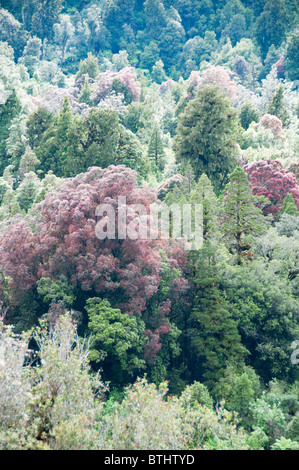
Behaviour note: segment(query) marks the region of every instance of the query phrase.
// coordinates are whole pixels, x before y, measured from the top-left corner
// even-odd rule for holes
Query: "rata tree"
[[[138,101],[140,97],[141,91],[140,85],[137,79],[136,73],[132,67],[124,67],[121,71],[117,72],[113,72],[109,70],[105,72],[98,75],[92,88],[93,90],[91,97],[97,104],[112,92],[116,93],[120,93],[124,95],[124,100],[127,105],[134,101]]]
[[[265,196],[269,201],[263,209],[264,215],[272,214],[276,219],[281,211],[284,201],[289,193],[292,195],[297,208],[299,208],[299,187],[295,175],[284,168],[280,161],[267,159],[256,162],[251,162],[244,167],[252,186],[252,191],[254,195],[261,196]]]
[[[58,284],[63,277],[67,292],[75,299],[70,307],[83,312],[87,298],[94,297],[106,298],[113,308],[117,308],[130,315],[144,316],[146,310],[153,300],[152,311],[157,312],[154,328],[155,333],[159,334],[159,327],[169,322],[160,304],[166,300],[164,296],[159,297],[164,262],[166,257],[168,266],[180,273],[184,264],[185,254],[179,243],[158,239],[138,239],[139,222],[143,210],[148,211],[155,198],[155,192],[147,187],[142,188],[137,186],[137,176],[134,171],[122,165],[102,169],[93,166],[88,172],[60,182],[60,186],[46,195],[44,200],[35,206],[31,215],[13,217],[0,230],[0,269],[4,276],[5,284],[10,300],[10,319],[15,322],[20,321],[24,318],[24,299],[31,299],[27,308],[33,309],[33,301],[39,303],[37,310],[41,313],[47,310],[50,302],[56,298],[47,297],[47,303],[44,302],[44,290],[40,296],[41,284],[54,285],[51,280]],[[126,237],[118,230],[118,220],[123,217],[131,237]],[[106,232],[109,224],[113,225],[115,220],[115,236],[107,237]],[[173,298],[181,293],[174,289]],[[111,216],[107,222],[105,210]],[[64,299],[60,293],[58,300]],[[56,289],[52,289],[56,297]],[[127,211],[123,212],[126,204]]]

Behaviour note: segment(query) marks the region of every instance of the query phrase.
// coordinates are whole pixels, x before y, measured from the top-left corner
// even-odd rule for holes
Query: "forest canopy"
[[[299,444],[299,72],[299,1],[293,0],[0,0],[0,450],[67,450],[299,450]],[[200,246],[173,235],[187,228],[187,215],[195,220],[201,207],[200,225],[189,225],[189,236],[201,226]],[[157,227],[144,237],[144,222],[152,222],[152,208],[159,209],[170,237]],[[128,229],[123,237],[122,224]]]

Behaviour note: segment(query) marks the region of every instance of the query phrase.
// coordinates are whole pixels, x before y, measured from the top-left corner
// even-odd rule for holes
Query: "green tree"
[[[69,137],[65,171],[65,176],[73,176],[81,172],[85,171],[90,167],[96,165],[104,168],[114,163],[117,156],[117,152],[120,135],[120,128],[118,116],[115,112],[107,109],[96,108],[92,108],[87,117],[85,118],[78,117],[74,119],[69,130]]]
[[[242,420],[242,424],[249,428],[253,423],[252,419],[251,406],[256,398],[261,394],[261,382],[259,378],[252,367],[246,366],[244,365],[238,368],[231,365],[228,365],[223,376],[219,381],[215,387],[214,392],[216,399],[220,401],[224,398],[226,409],[237,412]]]
[[[293,196],[291,193],[288,193],[284,201],[281,212],[282,214],[295,215],[299,215],[299,212]]]
[[[32,206],[36,198],[41,190],[42,184],[38,177],[34,172],[30,171],[24,177],[22,181],[16,191],[17,202],[19,203],[21,210],[25,211],[27,212]]]
[[[160,84],[167,79],[164,68],[164,64],[162,60],[158,60],[154,65],[152,69],[152,73],[151,74],[152,78],[156,83]]]
[[[287,48],[285,59],[285,67],[287,72],[287,76],[291,81],[299,80],[299,31],[295,31],[291,37]]]
[[[230,182],[226,187],[223,197],[223,223],[221,227],[226,245],[231,252],[237,254],[237,263],[241,264],[244,256],[250,252],[252,242],[254,237],[262,232],[262,219],[261,210],[256,206],[257,198],[252,195],[251,187],[246,174],[242,168],[237,167],[230,176]]]
[[[80,62],[79,68],[78,72],[76,76],[76,81],[86,74],[91,78],[94,79],[98,76],[99,72],[100,72],[98,59],[91,53],[88,53],[88,57]]]
[[[21,57],[20,62],[24,64],[27,68],[32,77],[34,73],[37,65],[41,56],[41,52],[42,44],[41,39],[35,36],[36,37],[30,37],[27,42],[26,46],[24,50],[22,58]]]
[[[180,56],[182,52],[183,46],[186,40],[185,35],[185,31],[180,21],[177,21],[169,19],[166,25],[161,34],[159,41],[160,56],[165,66],[167,73],[172,66],[176,67],[180,60]]]
[[[265,57],[271,45],[280,46],[283,40],[285,39],[289,25],[289,17],[285,0],[268,0],[265,5],[263,11],[257,19],[255,24],[256,32],[256,37],[264,56]]]
[[[84,84],[81,90],[81,92],[78,101],[80,103],[84,103],[88,105],[92,105],[91,95],[92,91],[89,82],[89,77],[86,73]]]
[[[202,174],[194,188],[190,201],[193,204],[202,204],[203,210],[203,237],[205,240],[209,238],[215,238],[219,232],[219,223],[218,218],[219,204],[216,196],[214,192],[213,187],[209,179],[206,174]]]
[[[280,262],[272,251],[265,254],[265,259],[257,257],[250,262],[239,266],[232,266],[226,273],[222,280],[223,286],[229,298],[232,315],[238,322],[243,345],[249,350],[250,354],[247,360],[247,364],[253,367],[257,374],[266,382],[274,377],[291,382],[296,378],[296,366],[290,360],[292,352],[291,344],[298,336],[298,317],[299,307],[296,292],[292,289],[292,285],[285,272],[284,261]]]
[[[23,29],[23,25],[18,21],[16,20],[14,16],[5,9],[1,8],[2,4],[1,1],[0,8],[0,40],[8,43],[12,47],[13,47],[16,58],[20,57],[25,46],[28,33]]]
[[[289,122],[289,115],[286,106],[284,98],[284,86],[280,85],[277,89],[272,98],[268,106],[267,113],[273,115],[277,116],[283,123],[286,126]]]
[[[240,120],[242,127],[246,130],[247,130],[252,122],[254,122],[258,123],[260,119],[260,114],[258,110],[249,103],[245,103],[242,107],[240,113]]]
[[[70,16],[65,14],[60,16],[60,20],[59,23],[54,24],[55,40],[55,42],[59,44],[61,48],[61,59],[60,63],[63,64],[64,59],[67,48],[69,41],[73,38],[75,31],[75,29],[71,21]]]
[[[194,275],[192,280],[194,285],[194,301],[192,311],[189,319],[188,334],[190,339],[191,353],[189,368],[191,368],[196,380],[200,380],[204,379],[212,389],[215,384],[223,375],[228,364],[241,364],[247,353],[246,349],[241,343],[241,338],[239,334],[236,321],[232,318],[230,305],[225,294],[220,288],[220,275],[216,254],[217,250],[211,242],[207,241],[197,255],[194,255],[193,262],[193,267]]]
[[[161,171],[163,169],[164,165],[164,154],[165,156],[164,144],[161,136],[161,132],[158,124],[156,123],[155,123],[152,130],[149,143],[148,150],[148,156],[154,163],[157,169]]]
[[[221,92],[217,86],[207,86],[198,92],[196,98],[188,103],[184,111],[180,116],[175,141],[175,146],[176,158],[178,162],[190,162],[197,179],[202,173],[206,173],[213,184],[216,191],[219,192],[228,181],[228,176],[236,164],[237,141],[238,131],[238,120],[236,112],[232,107],[228,98]]]
[[[118,53],[120,47],[125,25],[131,25],[134,20],[134,8],[135,0],[113,0],[108,2],[104,10],[103,21],[105,26],[108,30],[110,34],[110,45],[113,53]]]
[[[0,174],[2,174],[4,170],[8,163],[8,157],[6,149],[6,141],[8,138],[11,125],[14,118],[17,117],[21,110],[21,104],[18,98],[15,90],[13,90],[4,105],[0,105]]]
[[[54,119],[51,113],[44,108],[40,106],[35,112],[30,115],[27,121],[27,135],[29,144],[32,149],[36,148],[40,143],[43,135],[46,130],[50,127]]]
[[[34,10],[31,20],[31,29],[33,33],[40,37],[43,42],[53,36],[53,25],[57,22],[58,18],[63,6],[63,0],[33,0]]]
[[[159,47],[157,41],[150,41],[149,45],[145,45],[142,52],[140,54],[139,67],[151,71],[156,62],[160,61],[160,52]]]
[[[46,173],[51,170],[57,176],[65,176],[65,169],[67,165],[67,160],[69,145],[69,130],[71,127],[73,121],[73,117],[68,98],[65,98],[61,111],[55,118],[52,123],[42,135],[43,136],[37,137],[37,141],[40,139],[38,147],[35,148],[36,155],[41,163],[41,169]],[[37,133],[39,132],[49,124],[48,115],[43,113],[42,119],[45,116],[46,122],[39,123],[40,113],[33,119],[32,126],[38,125]]]
[[[145,363],[142,357],[144,342],[144,337],[143,332],[145,328],[145,324],[140,318],[123,313],[118,309],[114,309],[107,300],[102,300],[98,298],[92,298],[87,301],[86,309],[88,314],[89,320],[88,326],[92,334],[92,340],[93,348],[90,353],[90,360],[98,362],[102,357],[103,361],[103,372],[104,376],[115,384],[120,385],[125,383],[140,370],[144,368]]]
[[[144,10],[146,21],[146,31],[147,35],[150,39],[159,41],[163,29],[166,25],[166,21],[167,15],[163,3],[159,0],[146,0],[144,3]]]
[[[37,158],[36,155],[29,145],[27,146],[25,151],[20,160],[19,169],[19,176],[21,180],[22,180],[25,174],[31,171],[34,171],[36,167],[40,164],[40,162]]]

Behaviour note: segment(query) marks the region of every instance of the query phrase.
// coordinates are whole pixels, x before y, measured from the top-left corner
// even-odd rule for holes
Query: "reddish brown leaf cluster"
[[[288,193],[292,194],[299,210],[299,187],[295,175],[284,168],[280,161],[268,159],[247,164],[244,168],[252,185],[252,193],[258,196],[264,196],[269,200],[269,204],[263,210],[264,215],[271,214],[275,215],[280,212],[284,201]]]

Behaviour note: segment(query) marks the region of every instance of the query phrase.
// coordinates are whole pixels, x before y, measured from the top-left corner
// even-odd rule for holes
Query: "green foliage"
[[[281,213],[295,216],[293,215],[299,215],[299,212],[295,202],[293,196],[290,192],[286,197],[282,207]]]
[[[73,115],[70,107],[69,100],[65,98],[62,108],[58,116],[53,121],[47,113],[40,111],[37,115],[33,116],[30,125],[32,125],[31,135],[35,144],[38,145],[35,149],[36,155],[40,162],[44,172],[52,171],[56,176],[64,176],[66,171],[67,162],[68,142],[69,133],[73,120]]]
[[[299,443],[283,437],[280,439],[276,440],[274,444],[271,446],[271,450],[299,450]]]
[[[299,301],[297,168],[298,152],[299,8],[297,0],[135,0],[86,1],[82,0],[1,0],[0,19],[0,300],[0,348],[0,449],[14,449],[121,449],[298,450],[299,418],[297,350]],[[203,248],[186,253],[181,242],[158,240],[138,241],[106,240],[104,244],[94,237],[95,209],[99,203],[116,200],[119,190],[134,202],[149,206],[157,199],[169,205],[201,204],[203,209]],[[104,405],[104,384],[91,372],[101,367],[112,388]],[[281,167],[279,184],[266,173],[276,159]],[[42,317],[41,327],[25,334]],[[140,372],[147,372],[147,379],[135,379]],[[252,194],[267,193],[267,200]],[[242,167],[250,173],[251,186]],[[65,308],[77,309],[66,315]]]
[[[105,376],[110,379],[119,384],[123,384],[145,366],[145,361],[141,358],[144,344],[143,332],[145,328],[143,321],[136,317],[123,313],[118,309],[113,309],[108,301],[97,298],[88,299],[86,308],[89,318],[89,328],[92,333],[92,337],[93,349],[90,354],[90,359],[94,361],[98,361],[104,352],[104,362],[103,367]]]
[[[285,65],[287,73],[289,79],[294,81],[299,79],[299,32],[295,31],[291,37],[288,46],[286,53],[285,61]]]
[[[274,377],[291,382],[295,378],[296,370],[290,359],[292,351],[290,347],[298,332],[298,301],[287,278],[288,270],[277,260],[275,255],[270,251],[265,254],[265,259],[257,258],[243,267],[237,266],[223,280],[230,300],[233,317],[237,319],[242,337],[242,342],[251,353],[248,363],[254,368],[257,374],[267,381]],[[270,262],[269,257],[274,259]]]
[[[240,113],[240,120],[242,127],[246,130],[247,130],[252,122],[256,122],[255,123],[259,122],[260,118],[260,114],[257,109],[253,107],[250,103],[245,103],[242,107]]]
[[[186,406],[194,407],[198,406],[198,404],[206,407],[212,410],[213,406],[213,400],[209,392],[207,387],[203,384],[199,382],[195,381],[194,383],[189,386],[185,388],[180,397],[181,402]]]
[[[271,45],[278,46],[282,43],[286,36],[289,25],[289,17],[287,8],[284,1],[280,0],[268,0],[265,4],[263,11],[257,19],[255,24],[256,32],[256,37],[264,55],[266,54]]]
[[[219,286],[220,280],[217,267],[216,249],[210,241],[207,241],[196,257],[193,269],[194,273],[193,281],[195,292],[193,306],[189,321],[188,332],[191,344],[191,353],[194,358],[193,363],[193,367],[197,369],[197,375],[200,374],[199,378],[203,377],[211,388],[221,378],[228,363],[233,364],[240,364],[247,353],[246,349],[243,346],[237,328],[237,324],[232,317],[230,305],[226,298],[225,293],[221,291]]]
[[[21,104],[18,98],[15,90],[14,89],[4,104],[0,105],[0,158],[1,156],[0,165],[0,173],[2,174],[6,167],[9,163],[9,159],[7,154],[6,145],[6,140],[8,139],[9,135],[10,128],[14,118],[17,117],[21,110]]]
[[[30,37],[28,40],[23,53],[23,57],[19,61],[24,64],[27,68],[31,76],[33,76],[39,61],[41,54],[42,42],[40,38],[36,37]]]
[[[53,302],[57,303],[58,301],[62,301],[66,308],[71,307],[74,301],[74,294],[72,286],[70,286],[67,279],[62,275],[58,281],[48,278],[41,278],[37,283],[37,289],[38,293],[42,298],[44,302],[49,304]]]
[[[108,449],[135,450],[141,449],[145,450],[178,448],[184,450],[199,449],[248,449],[245,433],[241,430],[237,430],[233,417],[221,407],[216,412],[189,399],[193,394],[192,390],[187,390],[179,400],[174,397],[166,397],[167,389],[167,384],[163,383],[158,387],[152,384],[147,383],[146,379],[138,379],[136,383],[126,391],[125,398],[110,418],[110,431],[111,435],[108,445]]]
[[[178,162],[190,162],[198,179],[202,173],[206,173],[213,184],[217,192],[227,183],[229,173],[236,164],[236,143],[238,128],[238,122],[236,112],[232,107],[227,97],[221,92],[217,86],[207,86],[199,91],[195,99],[189,102],[184,112],[179,119],[175,143],[176,157]]]
[[[273,115],[277,116],[283,123],[285,125],[287,125],[289,121],[289,116],[286,107],[286,105],[284,97],[284,86],[280,85],[274,94],[268,106],[267,113]]]
[[[148,148],[148,158],[154,162],[155,168],[159,171],[163,170],[164,164],[164,157],[165,153],[164,148],[164,144],[161,136],[161,132],[159,127],[157,123],[155,123],[151,134],[149,143]]]
[[[251,406],[256,398],[261,394],[261,383],[253,368],[246,366],[238,368],[228,365],[222,378],[218,382],[214,390],[214,394],[217,400],[225,399],[225,408],[231,411],[237,412],[243,426],[251,426],[253,421],[251,411]]]
[[[88,53],[88,57],[82,61],[80,63],[78,72],[75,79],[77,82],[83,75],[87,74],[90,78],[95,79],[98,75],[100,70],[99,67],[98,59],[91,54],[93,53]]]
[[[230,182],[226,187],[223,197],[223,222],[221,229],[226,245],[231,252],[237,254],[237,263],[241,264],[243,257],[250,252],[253,237],[261,233],[263,229],[261,224],[262,220],[261,211],[256,205],[257,199],[252,195],[250,186],[245,171],[238,166],[230,176]]]
[[[77,337],[75,327],[68,314],[58,320],[54,328],[49,331],[46,324],[42,323],[32,334],[38,347],[37,355],[28,349],[30,333],[19,336],[15,335],[11,327],[4,326],[1,321],[0,334],[1,358],[6,363],[1,365],[0,376],[1,397],[0,402],[0,449],[5,450],[47,450],[54,449],[58,450],[92,448],[97,440],[96,446],[100,446],[101,436],[92,437],[94,430],[94,423],[101,410],[101,404],[96,395],[100,398],[105,390],[104,384],[100,381],[99,377],[90,375],[85,345]],[[30,354],[32,359],[39,359],[39,364],[34,366],[30,362]]]
[[[39,145],[41,141],[43,135],[45,131],[49,129],[49,128],[53,122],[53,118],[52,114],[45,109],[46,108],[39,107],[35,112],[30,115],[27,121],[27,127],[28,143],[33,149]]]

